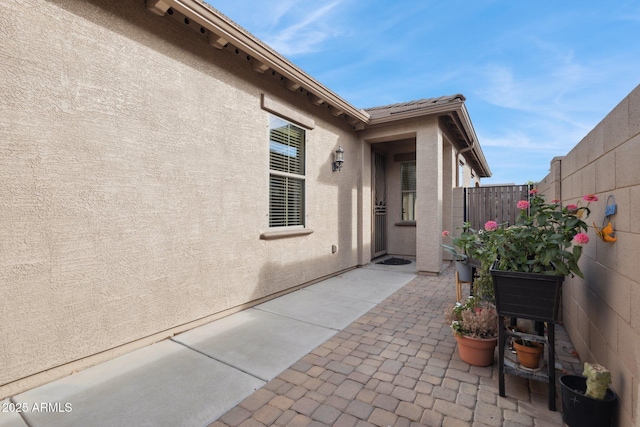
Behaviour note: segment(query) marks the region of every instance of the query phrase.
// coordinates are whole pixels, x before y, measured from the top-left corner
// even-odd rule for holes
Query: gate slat
[[[519,214],[516,205],[519,200],[528,200],[531,185],[518,185],[514,186],[469,187],[465,189],[464,211],[464,216],[474,229],[482,229],[487,221],[492,220],[500,224],[505,223],[511,225],[515,224]]]

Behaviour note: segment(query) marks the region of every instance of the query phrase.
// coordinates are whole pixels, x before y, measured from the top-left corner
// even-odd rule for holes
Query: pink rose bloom
[[[442,237],[448,237],[450,233],[449,232],[448,230],[444,230],[442,233]]]
[[[550,202],[553,204],[559,204],[562,202],[558,199],[554,199]]]
[[[530,207],[530,203],[529,202],[525,200],[522,200],[517,202],[517,208],[523,210],[525,210],[529,208]]]
[[[566,207],[567,210],[571,212],[576,211],[578,210],[578,206],[575,204],[568,204]]]
[[[587,194],[583,196],[583,200],[587,201],[588,202],[594,202],[598,201],[598,197],[594,194]]]
[[[488,231],[495,231],[498,227],[498,225],[496,221],[487,221],[484,226],[485,230]]]
[[[531,189],[529,192],[530,195],[534,195],[538,193],[539,191],[540,190],[533,188],[535,189]]]
[[[577,234],[576,234],[573,240],[575,244],[580,245],[586,244],[589,242],[589,238],[587,234],[582,232]]]

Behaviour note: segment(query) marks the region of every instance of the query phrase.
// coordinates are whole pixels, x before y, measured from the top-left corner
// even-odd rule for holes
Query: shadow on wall
[[[563,320],[565,327],[583,362],[594,362],[604,365],[611,372],[612,387],[619,396],[619,426],[638,426],[638,411],[640,404],[638,374],[640,370],[640,325],[637,307],[640,307],[639,277],[640,267],[637,254],[640,249],[640,220],[638,205],[640,198],[640,177],[636,163],[640,156],[640,86],[638,86],[625,98],[565,156],[552,159],[550,172],[537,187],[546,194],[548,199],[578,200],[586,193],[595,194],[599,199],[597,204],[591,206],[592,215],[589,219],[589,243],[585,248],[579,264],[586,278],[567,277],[563,286]],[[617,212],[611,216],[617,242],[604,242],[597,234],[594,226],[604,227],[609,196],[613,196],[617,204]]]
[[[309,187],[332,186],[334,190],[323,190],[322,195],[330,194],[329,199],[321,200],[311,191],[307,191],[307,215],[308,227],[314,230],[313,234],[259,242],[268,262],[263,264],[258,275],[259,280],[251,297],[252,301],[330,276],[358,265],[358,242],[357,229],[359,221],[357,209],[358,185],[357,177],[360,172],[357,156],[353,155],[350,160],[345,153],[345,162],[341,171],[332,171],[333,153],[338,146],[347,147],[344,152],[351,153],[354,143],[337,138],[335,147],[319,147],[330,152],[319,169],[315,180],[309,183]],[[336,252],[332,253],[332,245],[336,245]],[[319,158],[321,153],[316,153]]]
[[[217,239],[215,225],[204,221],[207,235],[199,228],[183,226],[191,220],[192,209],[159,215],[163,217],[148,235],[158,237],[157,241],[141,239],[139,226],[132,221],[112,228],[127,231],[112,237],[120,257],[105,257],[104,235],[90,234],[95,228],[95,215],[87,208],[88,227],[73,223],[73,232],[80,234],[68,247],[82,253],[73,259],[81,259],[88,249],[77,246],[76,241],[95,243],[96,259],[110,268],[89,268],[80,261],[73,265],[80,285],[74,288],[67,283],[45,283],[52,275],[21,289],[24,299],[39,299],[44,310],[38,311],[33,304],[20,308],[31,323],[15,320],[23,329],[16,340],[5,337],[9,363],[1,382],[7,384],[40,372],[54,369],[115,348],[127,346],[142,340],[171,335],[173,330],[231,308],[355,267],[358,262],[358,250],[369,251],[369,246],[358,248],[358,227],[363,222],[358,210],[358,184],[362,173],[361,148],[357,137],[350,138],[344,119],[332,117],[328,111],[297,100],[298,95],[283,89],[280,80],[258,75],[229,51],[222,55],[204,41],[197,43],[198,34],[153,15],[144,8],[144,1],[133,2],[100,0],[82,1],[51,0],[47,2],[120,37],[125,37],[164,56],[227,84],[233,84],[254,97],[258,109],[261,85],[326,121],[323,132],[335,132],[335,143],[312,147],[315,159],[324,159],[312,183],[319,191],[307,191],[308,225],[316,231],[311,235],[271,241],[258,240],[259,231],[243,231],[231,252],[199,256],[197,242],[193,246],[175,230],[191,230],[200,234],[191,239]],[[254,241],[260,265],[251,266],[247,272],[242,264],[242,243]],[[237,273],[224,277],[241,279],[244,283],[217,283],[210,278],[223,269],[239,269]],[[340,172],[332,172],[333,153],[340,144],[345,150],[345,164]],[[156,106],[149,111],[148,128],[167,126],[165,117],[153,116],[162,110]],[[167,204],[182,191],[173,181],[170,196],[164,199]],[[144,127],[142,137],[155,142],[153,132]],[[219,300],[215,302],[215,292],[207,292],[206,287],[219,289]],[[114,126],[115,138],[127,128]],[[127,171],[123,169],[117,178],[127,181]],[[114,273],[112,277],[98,277],[102,271]],[[339,246],[336,254],[331,253],[332,244]],[[178,215],[182,227],[174,227]],[[182,243],[181,252],[171,246]],[[132,190],[130,196],[133,201],[138,192]],[[126,186],[135,187],[135,182],[124,182]],[[133,243],[139,251],[132,255]],[[179,292],[180,301],[171,298]],[[104,174],[115,174],[105,168]],[[139,124],[136,117],[131,126]],[[120,218],[108,218],[116,223]],[[113,15],[118,19],[104,19]],[[204,293],[209,301],[202,301]],[[224,250],[224,244],[215,247]]]

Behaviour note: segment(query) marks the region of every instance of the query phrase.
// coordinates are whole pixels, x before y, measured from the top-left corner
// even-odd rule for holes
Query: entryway
[[[382,154],[377,152],[373,152],[372,161],[372,185],[373,215],[372,239],[373,245],[373,258],[376,258],[387,253],[387,226],[386,222],[387,214],[386,168],[386,157]]]

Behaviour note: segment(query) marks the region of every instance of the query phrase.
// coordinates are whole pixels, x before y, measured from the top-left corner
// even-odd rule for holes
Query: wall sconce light
[[[338,149],[335,152],[334,161],[332,165],[332,170],[335,171],[340,171],[342,168],[344,161],[344,151],[340,145],[339,145]]]

